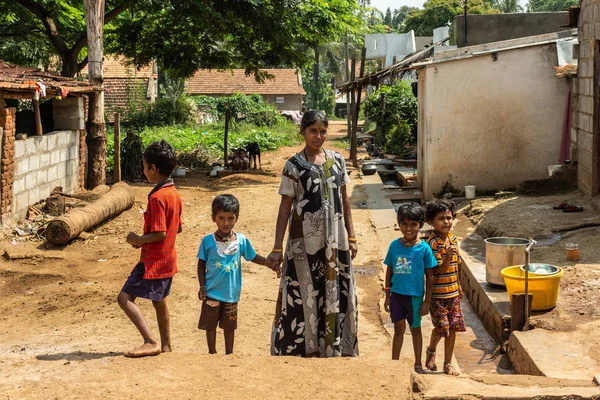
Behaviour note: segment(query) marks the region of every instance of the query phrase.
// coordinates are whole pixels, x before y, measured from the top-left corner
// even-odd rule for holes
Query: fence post
[[[121,182],[120,150],[120,114],[116,113],[114,117],[114,179],[114,183]]]

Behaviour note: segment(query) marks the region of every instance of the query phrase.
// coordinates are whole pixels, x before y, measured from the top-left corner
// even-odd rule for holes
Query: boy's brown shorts
[[[206,330],[213,330],[217,328],[217,324],[221,329],[228,330],[237,330],[237,313],[238,303],[228,303],[222,302],[208,298],[206,298],[202,304],[202,308],[198,326],[199,329]]]

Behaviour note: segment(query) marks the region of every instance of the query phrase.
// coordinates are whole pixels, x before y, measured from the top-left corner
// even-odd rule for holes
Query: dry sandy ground
[[[410,360],[390,361],[390,339],[381,323],[378,305],[381,294],[379,248],[378,238],[370,223],[368,210],[353,209],[353,213],[360,244],[356,264],[360,304],[360,337],[361,357],[357,359],[317,359],[279,358],[269,356],[269,341],[278,283],[272,272],[261,266],[244,263],[244,282],[234,356],[208,356],[202,332],[196,329],[200,306],[197,296],[196,253],[201,238],[214,229],[210,216],[210,202],[217,193],[232,193],[241,200],[241,218],[236,228],[248,236],[259,253],[265,256],[271,248],[279,197],[277,193],[279,177],[244,173],[214,180],[197,173],[176,181],[184,203],[184,230],[177,242],[180,273],[175,277],[170,305],[174,353],[143,359],[126,359],[122,352],[140,344],[140,336],[116,304],[116,296],[140,254],[126,244],[124,238],[129,231],[141,232],[143,221],[139,208],[144,205],[151,185],[136,185],[136,204],[132,209],[96,229],[92,239],[77,241],[63,248],[38,250],[42,242],[5,240],[0,244],[12,254],[43,254],[46,258],[0,261],[0,392],[3,398],[145,398],[151,395],[167,398],[197,398],[209,395],[211,399],[232,398],[410,398]],[[281,171],[284,161],[301,147],[265,154],[263,168],[276,172]],[[152,328],[157,332],[153,310],[150,302],[140,301],[141,306]],[[353,186],[352,204],[365,199],[361,189]],[[222,334],[218,335],[218,351],[223,352]]]
[[[477,199],[463,210],[479,227],[479,232],[486,236],[505,236],[527,238],[532,237],[540,242],[532,250],[532,262],[541,262],[563,267],[565,271],[561,281],[557,307],[550,311],[533,313],[532,318],[533,326],[551,330],[572,332],[572,340],[579,342],[589,349],[588,353],[596,362],[600,364],[600,353],[598,349],[600,342],[600,269],[598,254],[598,244],[600,240],[600,213],[594,211],[590,202],[578,192],[552,196],[520,196],[501,200]],[[567,261],[565,243],[576,242],[579,246],[580,261]],[[566,213],[552,208],[563,202],[584,207],[584,211],[577,213]]]

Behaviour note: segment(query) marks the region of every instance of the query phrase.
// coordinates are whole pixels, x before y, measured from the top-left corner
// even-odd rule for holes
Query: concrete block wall
[[[0,212],[3,221],[10,216],[12,210],[13,190],[13,186],[15,170],[15,158],[16,108],[0,108],[0,127],[3,131],[1,144],[2,144],[0,163],[1,178],[0,189],[1,196],[0,201]]]
[[[48,197],[53,189],[60,186],[64,192],[73,192],[81,186],[80,163],[81,134],[79,130],[69,130],[52,132],[42,136],[33,136],[26,139],[16,141],[14,148],[14,159],[16,163],[16,168],[12,193],[12,215],[15,220],[25,216],[30,205]]]
[[[577,53],[578,59],[578,77],[572,81],[573,107],[572,130],[571,139],[573,144],[572,149],[573,157],[578,163],[578,185],[580,190],[586,194],[592,196],[599,194],[600,190],[599,168],[598,163],[599,150],[598,123],[593,122],[600,117],[598,106],[594,100],[594,83],[599,84],[600,76],[595,77],[594,56],[599,54],[596,42],[600,37],[600,0],[584,0],[579,18],[578,27],[579,48]]]

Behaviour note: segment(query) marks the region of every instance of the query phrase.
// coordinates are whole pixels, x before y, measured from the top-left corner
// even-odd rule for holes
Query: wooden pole
[[[512,295],[511,310],[511,332],[515,330],[521,331],[525,327],[527,320],[527,315],[529,314],[531,307],[531,303],[533,299],[533,294],[529,293],[527,297],[525,295],[525,293],[516,293]],[[529,310],[526,310],[526,304],[527,304]]]
[[[348,110],[348,132],[351,139],[353,130],[353,116],[355,101],[355,97],[354,88],[352,85],[352,89],[348,92],[347,91],[347,96],[349,96],[349,100],[350,106]],[[355,78],[355,70],[356,58],[353,54],[351,61],[350,82],[354,82]],[[351,159],[353,154],[350,154]]]
[[[351,152],[350,156],[353,161],[353,166],[358,168],[357,151],[357,133],[358,119],[360,110],[360,106],[362,91],[362,85],[359,84],[357,87],[358,92],[353,116],[354,120],[352,125],[351,148]],[[361,55],[361,62],[359,75],[359,79],[363,77],[364,73],[365,60],[366,56],[366,49],[367,48],[363,47]]]
[[[41,120],[41,116],[39,107],[39,103],[37,100],[33,99],[34,116],[35,120],[36,129],[36,133],[38,136],[42,136],[43,132]]]
[[[121,182],[121,170],[120,161],[121,157],[120,152],[120,114],[116,113],[114,117],[114,183]]]

